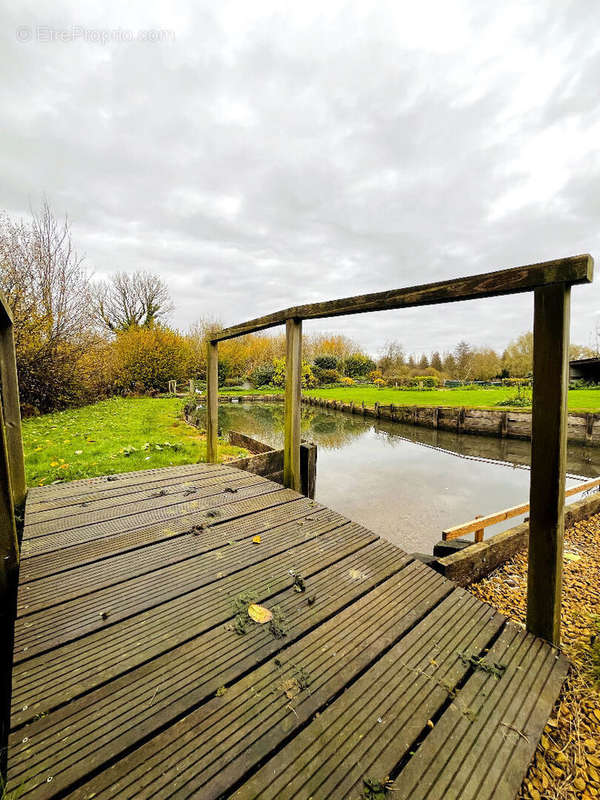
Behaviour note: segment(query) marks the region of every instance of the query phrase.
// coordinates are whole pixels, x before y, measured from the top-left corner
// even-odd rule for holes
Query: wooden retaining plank
[[[225,493],[182,503],[172,506],[160,506],[140,514],[133,513],[128,516],[97,523],[91,523],[83,527],[54,534],[50,534],[25,541],[22,548],[27,556],[51,552],[55,550],[116,535],[122,533],[127,533],[161,523],[169,523],[180,517],[196,512],[204,511],[205,523],[210,524],[215,520],[207,516],[205,512],[260,495],[283,492],[284,488],[263,479],[263,480],[239,489],[236,495]]]
[[[290,569],[300,570],[307,579],[346,557],[359,564],[364,560],[379,559],[401,568],[405,562],[402,553],[387,543],[374,541],[375,535],[351,523],[337,543],[332,535],[329,542],[313,540],[289,555],[278,556],[221,581],[215,586],[207,586],[159,607],[149,610],[43,654],[15,664],[13,671],[12,726],[20,725],[38,714],[67,702],[75,695],[90,691],[99,685],[176,648],[216,626],[225,624],[232,617],[232,599],[243,592],[253,592],[265,602],[294,585]],[[168,663],[174,658],[171,651]]]
[[[168,525],[162,523],[107,537],[69,546],[58,550],[34,554],[21,559],[20,572],[20,582],[32,581],[80,566],[112,557],[117,554],[134,551],[138,552],[152,544],[173,540],[189,532],[195,525],[206,524],[207,520],[204,511],[197,511],[171,520]],[[286,507],[290,504],[301,499],[298,494],[290,490],[283,490],[276,488],[272,492],[220,507],[219,525],[225,522],[245,524],[245,517],[251,518],[260,511],[268,511]],[[209,550],[213,545],[212,528],[209,528],[203,541]],[[218,534],[216,541],[221,543]]]
[[[509,621],[502,635],[489,652],[486,660],[504,664],[507,668],[500,679],[476,669],[460,693],[461,703],[470,709],[470,719],[465,718],[456,703],[452,703],[440,721],[427,737],[402,773],[402,780],[398,782],[399,797],[413,800],[442,797],[452,800],[476,798],[512,799],[518,790],[547,719],[567,672],[568,662],[551,646],[527,633]]]
[[[212,583],[280,554],[289,559],[294,559],[294,549],[314,537],[340,530],[332,539],[337,543],[346,521],[334,512],[327,512],[303,525],[293,523],[277,533],[271,531],[264,535],[260,546],[247,540],[237,545],[226,546],[222,551],[201,554],[195,558],[164,567],[157,572],[142,575],[115,585],[111,585],[62,603],[58,597],[50,607],[16,618],[14,629],[14,648],[17,653],[27,646],[31,654],[35,648],[49,649],[47,642],[51,641],[53,647],[79,637],[85,633],[106,627],[107,619],[112,624]],[[324,549],[331,537],[327,537],[322,544]],[[103,566],[110,571],[110,561]]]
[[[219,685],[231,683],[281,649],[287,647],[310,629],[331,618],[335,630],[341,610],[355,599],[368,593],[395,573],[401,572],[382,605],[386,609],[400,593],[399,584],[404,581],[405,611],[413,620],[420,593],[429,598],[435,593],[422,582],[433,581],[443,594],[451,590],[451,584],[420,565],[407,563],[408,558],[394,547],[381,542],[377,542],[324,570],[310,582],[319,599],[309,608],[305,595],[294,592],[291,585],[272,601],[281,605],[289,625],[288,636],[276,639],[265,627],[255,626],[245,637],[220,626],[161,659],[87,694],[15,733],[12,740],[10,781],[14,784],[26,777],[36,798],[50,797],[150,734],[213,697]],[[356,566],[365,577],[357,580],[349,574]],[[398,626],[398,615],[390,613],[390,626]],[[44,781],[49,773],[53,779],[49,788]],[[359,636],[356,647],[363,650]]]
[[[177,535],[147,546],[72,568],[67,575],[54,572],[37,580],[20,582],[17,609],[17,616],[23,616],[108,586],[112,586],[139,576],[185,560],[266,532],[277,533],[284,527],[290,531],[298,531],[299,520],[305,520],[305,524],[323,516],[335,514],[322,506],[303,498],[240,518],[217,524],[204,531],[202,536]],[[344,518],[337,514],[338,524],[343,524]]]
[[[231,777],[232,762],[243,769],[250,746],[262,751],[268,737],[278,742],[302,722],[305,717],[319,708],[394,641],[400,637],[452,588],[449,584],[442,585],[430,574],[422,585],[421,565],[411,565],[411,572],[404,571],[377,587],[291,645],[275,659],[271,659],[238,682],[228,682],[228,691],[216,703],[214,695],[170,729],[173,735],[160,734],[102,775],[96,785],[82,787],[80,797],[106,787],[106,796],[130,796],[135,793],[158,792],[166,785],[173,793],[177,785],[174,780],[177,760],[182,768],[187,764],[194,771],[202,769],[205,784],[219,774]],[[302,693],[305,704],[297,705],[298,696],[286,694],[285,683],[303,667],[310,685]],[[114,783],[117,776],[126,775],[127,790]],[[213,797],[204,784],[202,797]]]
[[[311,797],[340,799],[360,797],[364,789],[363,780],[369,777],[381,781],[390,774],[397,763],[410,752],[413,743],[432,717],[443,708],[469,670],[458,654],[466,647],[481,654],[503,627],[504,618],[465,592],[456,589],[376,664],[281,751],[277,753],[232,795],[236,800],[290,798],[305,799]]]

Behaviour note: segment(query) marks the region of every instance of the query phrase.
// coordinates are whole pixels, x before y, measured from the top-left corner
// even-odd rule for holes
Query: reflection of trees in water
[[[303,411],[303,435],[306,431],[307,438],[312,438],[318,445],[327,449],[339,449],[345,446],[355,439],[366,434],[371,426],[363,420],[338,412],[327,412],[308,406],[306,418]]]
[[[512,463],[516,465],[529,465],[531,448],[530,441],[463,434],[395,423],[388,420],[379,420],[311,406],[303,406],[301,417],[302,437],[312,440],[325,449],[341,449],[372,429],[376,432],[378,440],[390,447],[400,447],[405,440],[441,449],[462,456]],[[283,442],[284,418],[284,403],[248,403],[244,404],[220,404],[219,409],[219,424],[225,434],[231,429],[254,437],[271,445],[281,447]],[[567,472],[593,478],[600,475],[600,449],[577,444],[568,444]],[[202,428],[205,424],[205,408],[198,410],[198,423]]]
[[[231,429],[248,435],[273,446],[282,446],[284,427],[284,403],[268,404],[264,403],[224,404],[219,405],[219,426],[225,436]],[[352,440],[366,433],[371,426],[363,420],[339,413],[328,412],[312,407],[303,407],[301,414],[301,437],[315,441],[321,447],[327,449],[338,449],[345,446]],[[204,408],[199,408],[197,416],[198,426],[205,427],[206,412]]]

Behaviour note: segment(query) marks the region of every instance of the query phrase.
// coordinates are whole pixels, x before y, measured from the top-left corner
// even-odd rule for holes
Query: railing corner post
[[[558,646],[560,641],[566,454],[567,430],[568,358],[570,311],[570,287],[563,282],[534,289],[534,336],[532,426],[527,612],[527,630]]]
[[[207,463],[218,463],[218,342],[209,340],[207,344],[207,366],[206,370],[207,384],[206,431],[207,441]]]
[[[285,402],[284,455],[284,474],[283,478],[284,486],[299,492],[301,491],[300,450],[301,438],[301,373],[302,351],[302,319],[293,318],[286,321],[286,377]]]

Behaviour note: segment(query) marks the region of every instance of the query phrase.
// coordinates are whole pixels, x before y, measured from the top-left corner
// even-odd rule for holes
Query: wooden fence
[[[572,285],[592,282],[593,261],[590,255],[580,255],[553,261],[400,289],[293,307],[242,323],[223,330],[212,338],[207,347],[207,458],[215,463],[218,455],[218,342],[285,324],[287,342],[284,449],[284,485],[295,490],[300,489],[300,438],[302,322],[307,320],[484,298],[526,292],[534,293],[534,370],[532,416],[532,458],[530,492],[529,570],[528,579],[527,626],[531,632],[557,644],[560,638],[560,605],[562,576],[563,522],[566,451],[570,290]]]

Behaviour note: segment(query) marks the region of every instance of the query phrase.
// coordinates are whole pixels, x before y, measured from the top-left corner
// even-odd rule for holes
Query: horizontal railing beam
[[[466,534],[478,531],[516,516],[527,513],[530,509],[529,502],[518,506],[513,507],[484,516],[477,517],[469,522],[452,527],[442,531],[442,539],[445,541],[458,538]],[[569,497],[600,487],[600,478],[595,478],[565,490],[565,497]]]
[[[562,283],[568,285],[592,282],[593,273],[593,260],[590,255],[584,254],[561,259],[411,287],[386,291],[293,307],[245,322],[222,330],[210,339],[215,342],[263,330],[286,323],[288,319],[315,319],[346,315],[477,299],[532,291],[539,287]]]

